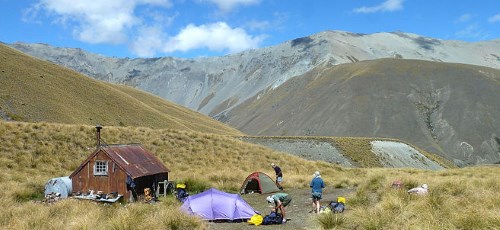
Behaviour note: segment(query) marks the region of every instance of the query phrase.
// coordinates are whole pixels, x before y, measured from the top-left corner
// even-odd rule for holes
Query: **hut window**
[[[108,161],[100,160],[96,160],[94,164],[94,175],[108,175]]]

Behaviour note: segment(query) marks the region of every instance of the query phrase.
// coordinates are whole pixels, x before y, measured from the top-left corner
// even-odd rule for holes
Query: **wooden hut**
[[[159,183],[168,180],[168,170],[158,158],[148,151],[140,144],[101,145],[100,136],[100,126],[97,127],[97,140],[98,144],[96,149],[70,176],[72,183],[73,193],[88,193],[91,189],[95,192],[101,191],[104,194],[108,194],[115,193],[123,195],[127,201],[132,197],[136,199],[144,194],[144,188],[156,189]]]

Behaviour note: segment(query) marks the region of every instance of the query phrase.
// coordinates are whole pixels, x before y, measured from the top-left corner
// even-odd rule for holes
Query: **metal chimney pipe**
[[[96,125],[96,138],[97,144],[96,148],[99,149],[101,145],[101,142],[100,131],[103,127],[100,125]]]

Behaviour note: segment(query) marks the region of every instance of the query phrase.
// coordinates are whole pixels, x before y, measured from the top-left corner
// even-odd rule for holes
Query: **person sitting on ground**
[[[292,199],[291,196],[285,193],[276,193],[276,194],[269,196],[266,199],[268,203],[272,203],[274,204],[274,208],[278,214],[278,211],[280,211],[283,218],[283,223],[286,223],[286,216],[285,207],[289,205]]]
[[[404,185],[401,179],[398,179],[394,181],[393,182],[391,186],[393,188],[399,189],[404,188]]]
[[[312,189],[312,208],[311,212],[315,212],[319,214],[320,214],[320,210],[321,206],[320,205],[320,201],[322,198],[322,189],[326,187],[325,186],[323,179],[322,179],[319,171],[317,171],[313,174],[313,178],[310,184],[310,186]]]
[[[271,165],[274,170],[276,175],[276,178],[275,182],[277,186],[280,190],[283,190],[283,187],[281,185],[283,178],[283,176],[281,168],[273,163],[271,163]]]
[[[419,187],[413,188],[407,191],[409,192],[407,193],[411,193],[419,195],[426,195],[428,192],[428,185],[426,184],[424,184]]]

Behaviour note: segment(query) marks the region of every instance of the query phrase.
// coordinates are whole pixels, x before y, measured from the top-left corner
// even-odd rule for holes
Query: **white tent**
[[[50,179],[45,185],[45,190],[44,195],[47,196],[48,194],[55,193],[59,193],[61,198],[67,198],[72,192],[72,182],[70,178],[66,176],[67,177],[62,177],[54,178]]]

